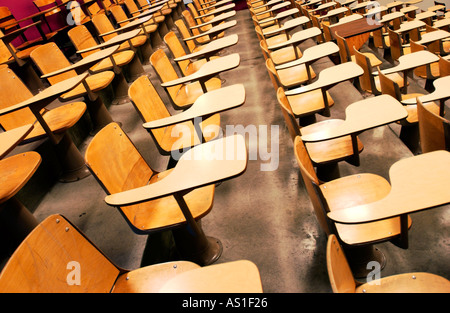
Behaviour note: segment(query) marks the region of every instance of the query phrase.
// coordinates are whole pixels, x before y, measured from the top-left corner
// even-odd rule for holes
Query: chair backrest
[[[118,124],[113,122],[106,126],[96,134],[87,148],[85,155],[86,164],[108,194],[112,194],[147,185],[154,172],[149,166],[127,135]],[[126,210],[123,211],[126,215]]]
[[[341,63],[345,63],[351,61],[351,57],[349,48],[347,42],[344,37],[340,36],[336,31],[335,34],[336,39],[339,49],[339,53],[341,61]]]
[[[4,268],[0,276],[0,292],[17,293],[38,293],[59,292],[63,293],[110,292],[121,270],[116,266],[72,224],[61,215],[51,215],[42,222],[26,237],[13,254]]]
[[[174,59],[186,55],[186,53],[181,43],[175,33],[176,32],[170,31],[164,37],[164,41],[173,55]],[[179,61],[177,62],[180,68],[184,75],[187,75],[186,70],[188,66],[191,62],[190,59],[186,59],[188,60]]]
[[[380,85],[381,90],[382,94],[386,94],[391,96],[398,100],[400,102],[402,98],[400,89],[397,83],[388,77],[380,71],[379,67],[377,67],[379,77]]]
[[[439,56],[439,71],[440,77],[442,77],[450,75],[450,60],[447,60]]]
[[[123,6],[118,5],[114,5],[110,7],[109,10],[112,14],[116,22],[117,23],[124,20],[128,19],[128,17],[122,7]],[[119,24],[120,26],[121,27],[129,23],[130,22],[124,22]]]
[[[95,46],[98,44],[92,35],[89,31],[86,26],[82,25],[78,25],[69,30],[68,33],[69,38],[74,46],[78,51],[91,47]],[[97,49],[86,52],[80,54],[83,58],[100,50],[101,49]]]
[[[133,104],[144,122],[148,122],[168,117],[170,116],[170,114],[161,98],[148,77],[144,75],[134,81],[129,87],[128,94]],[[164,136],[166,128],[157,128],[150,131],[157,143],[161,143],[162,139]]]
[[[450,121],[429,110],[426,106],[424,106],[418,98],[417,105],[417,111],[419,124],[420,142],[422,153],[432,152],[438,150],[445,150],[450,151]]]
[[[431,74],[428,69],[429,69],[429,66],[425,65],[417,67],[414,68],[414,74],[420,77],[429,77]],[[410,43],[411,53],[427,50],[427,47],[423,46],[425,45],[417,44],[415,41],[411,40],[410,39]]]
[[[30,98],[33,96],[21,79],[8,67],[0,68],[0,81],[2,82],[0,85],[0,94],[2,95],[0,98],[0,109],[4,109],[13,105],[17,104]],[[13,129],[28,124],[33,124],[36,120],[36,118],[28,107],[0,116],[0,125],[6,130]]]
[[[183,21],[182,19],[179,19],[174,22],[177,28],[183,39],[184,39],[188,38],[192,36],[189,32],[189,31],[186,25]],[[197,46],[194,41],[195,40],[188,40],[184,42],[187,46],[191,54],[192,53],[193,53],[197,47]]]
[[[71,65],[70,63],[63,53],[55,43],[51,42],[43,45],[34,50],[30,55],[31,58],[36,65],[38,67],[42,74],[50,73],[63,68],[67,67]],[[50,84],[52,85],[72,77],[75,77],[77,74],[75,70],[71,70],[64,73],[47,78]]]
[[[71,14],[72,19],[74,20],[75,24],[80,25],[82,21],[86,19],[87,17],[83,10],[82,9],[79,3],[75,1],[69,1],[69,7],[68,7]]]
[[[109,19],[105,14],[101,13],[102,14],[97,14],[91,17],[92,21],[99,35],[100,34],[101,34],[115,30],[113,25]],[[117,36],[117,33],[113,33],[108,35],[102,36],[103,41],[107,41],[116,36]]]
[[[189,26],[190,28],[195,26],[198,25],[195,21],[193,16],[192,15],[189,10],[185,10],[182,12],[182,16],[188,28]],[[193,35],[196,36],[200,34],[201,34],[201,32],[198,27],[193,29],[191,29]],[[198,38],[200,40],[205,39],[205,40],[210,38],[206,35]]]
[[[135,16],[140,14],[140,12],[138,12],[139,9],[137,5],[134,1],[135,0],[125,0],[123,3],[125,4],[128,10],[132,16]]]
[[[402,42],[400,34],[394,31],[389,28],[387,28],[389,38],[390,48],[391,57],[395,60],[398,60],[400,56],[404,55],[403,54]]]
[[[355,62],[363,69],[364,73],[359,78],[360,85],[363,90],[373,93],[374,95],[378,95],[380,92],[376,89],[374,78],[371,71],[372,67],[371,64],[370,59],[354,47],[353,48],[355,58]]]
[[[90,14],[93,15],[98,14],[101,10],[102,12],[102,9],[97,2],[98,1],[94,1],[93,4],[89,5],[87,9],[88,9]]]
[[[275,66],[271,58],[269,56],[266,60],[266,67],[268,71],[269,75],[275,90],[282,86],[281,85],[277,71],[275,68]]]
[[[150,62],[153,67],[157,73],[159,77],[162,82],[166,82],[174,80],[179,78],[172,64],[163,49],[158,49],[152,54],[150,58]],[[176,99],[175,98],[182,85],[176,85],[178,86],[167,87],[167,91],[172,99]]]
[[[334,37],[333,39],[330,26],[326,24],[322,24],[323,36],[324,34],[325,41],[329,42],[330,41],[334,41]]]
[[[321,200],[316,192],[315,186],[319,186],[320,184],[319,180],[313,166],[312,162],[304,144],[300,136],[297,136],[294,141],[294,151],[297,162],[300,168],[301,174],[307,191],[314,209],[316,217],[322,229],[327,235],[331,233],[330,228],[328,224],[328,219],[324,211],[323,206]]]
[[[48,7],[49,9],[51,4],[52,5],[56,6],[56,1],[54,0],[33,0],[34,5],[40,10],[42,10],[40,9],[46,6],[50,6]]]
[[[354,293],[356,289],[356,284],[351,270],[345,255],[345,253],[340,244],[337,238],[334,234],[328,236],[326,253],[327,265],[327,269],[330,282],[333,292],[338,293]]]
[[[16,22],[16,20],[12,13],[9,9],[8,7],[0,7],[0,20],[2,20],[1,24],[0,22],[0,27],[2,28],[6,25],[11,25],[7,27],[18,26],[18,23],[14,23]]]
[[[286,95],[283,88],[279,87],[277,91],[277,99],[279,104],[288,129],[290,135],[293,143],[294,142],[296,137],[301,135],[300,128],[296,118],[295,117]]]

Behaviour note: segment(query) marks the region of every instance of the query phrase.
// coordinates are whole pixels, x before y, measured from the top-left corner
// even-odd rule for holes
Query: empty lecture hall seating
[[[0,292],[5,293],[289,293],[313,292],[342,293],[450,293],[446,223],[449,195],[436,193],[450,184],[450,155],[448,18],[446,3],[384,1],[374,8],[360,1],[288,0],[109,0],[105,1],[29,0],[27,11],[18,11],[16,4],[0,7],[0,173],[0,257]],[[269,172],[256,167],[270,160],[263,152],[267,144],[279,167]],[[415,195],[408,195],[408,177],[420,177],[410,183]],[[373,263],[380,269],[373,277]]]

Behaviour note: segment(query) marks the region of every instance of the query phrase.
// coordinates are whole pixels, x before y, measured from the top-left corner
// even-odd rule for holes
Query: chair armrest
[[[227,56],[212,60],[206,63],[196,72],[192,74],[172,81],[166,82],[161,84],[162,87],[169,87],[193,81],[204,80],[208,79],[212,76],[216,75],[222,72],[230,70],[238,66],[240,62],[240,58],[239,54],[235,53]]]
[[[125,41],[129,40],[137,36],[141,31],[140,29],[136,29],[134,30],[120,34],[114,37],[109,40],[98,45],[94,46],[81,50],[77,51],[79,54],[98,49],[106,48],[115,45],[120,44]]]
[[[109,205],[114,206],[122,206],[135,204],[171,195],[188,191],[238,176],[244,172],[247,166],[247,151],[244,138],[240,135],[233,135],[198,145],[183,154],[174,168],[166,177],[159,181],[142,187],[114,194],[109,195],[105,198],[105,202]]]
[[[115,45],[117,46],[110,47],[92,54],[83,59],[78,62],[67,67],[41,76],[41,78],[47,78],[73,70],[77,71],[77,73],[82,73],[93,65],[101,60],[110,56],[119,49],[119,45]]]
[[[101,37],[119,32],[127,30],[132,30],[130,29],[136,28],[140,26],[151,19],[153,16],[154,15],[150,15],[148,16],[142,17],[124,26],[105,33],[99,34]]]
[[[317,60],[323,57],[339,52],[339,47],[335,43],[331,42],[327,42],[322,44],[321,44],[305,49],[301,58],[281,65],[275,66],[276,70],[280,70],[299,65],[304,64],[308,64]]]
[[[315,37],[321,34],[321,30],[317,27],[312,27],[305,30],[297,31],[299,32],[294,33],[290,39],[284,42],[268,47],[268,50],[274,50],[282,48],[287,46],[290,45],[298,44],[307,39]]]
[[[229,12],[223,13],[215,17],[211,20],[207,22],[190,27],[190,29],[194,29],[206,26],[207,25],[213,25],[223,21],[227,19],[236,15],[236,11],[231,11]]]
[[[209,36],[213,37],[214,35],[223,31],[227,29],[236,25],[238,21],[234,20],[233,21],[229,21],[215,26],[210,29],[207,31],[200,34],[183,39],[184,41],[188,41],[191,40],[205,36]]]
[[[211,54],[215,53],[218,51],[231,46],[238,43],[238,37],[237,33],[232,35],[228,36],[214,40],[207,44],[204,48],[199,51],[180,57],[173,59],[177,62],[189,59],[193,59],[206,56],[206,57]]]
[[[225,87],[205,93],[198,98],[190,108],[178,114],[165,118],[143,124],[143,127],[147,129],[151,129],[169,126],[198,118],[206,117],[224,111],[235,108],[244,104],[246,98],[244,85],[240,84]]]
[[[231,3],[233,4],[226,5],[216,9],[208,13],[195,17],[195,19],[199,19],[203,18],[220,13],[222,13],[228,10],[230,10],[234,8],[235,7],[235,3]]]
[[[279,10],[286,7],[290,6],[292,4],[288,1],[284,1],[283,3],[275,5],[270,9],[265,11],[259,12],[255,14],[257,16],[265,14],[271,12]]]
[[[355,224],[366,223],[400,216],[443,205],[450,202],[450,194],[448,191],[450,187],[450,152],[442,150],[440,150],[403,159],[393,164],[390,169],[389,174],[392,187],[390,193],[383,199],[364,205],[333,211],[328,213],[328,217],[335,222],[347,224]]]

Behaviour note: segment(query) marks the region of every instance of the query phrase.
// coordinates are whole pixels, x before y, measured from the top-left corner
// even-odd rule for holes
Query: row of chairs
[[[220,242],[210,242],[203,233],[199,220],[212,210],[215,188],[214,184],[193,186],[186,192],[173,191],[166,196],[140,203],[117,206],[133,231],[139,234],[147,234],[172,229],[181,259],[186,260],[153,265],[130,271],[121,269],[110,260],[74,225],[60,214],[49,216],[32,231],[13,254],[0,275],[0,291],[5,292],[160,292],[262,292],[261,280],[256,265],[246,260],[210,265],[220,257]],[[183,158],[171,158],[167,170],[159,172],[150,167],[132,141],[117,122],[107,122],[97,131],[87,147],[83,162],[108,194],[112,196],[149,185],[160,186],[172,174],[182,170],[177,168]],[[164,124],[164,120],[171,117],[166,103],[147,73],[142,73],[139,77],[133,80],[127,90],[130,99],[146,126],[150,122],[161,122],[163,126],[149,127],[148,129],[161,153],[172,156],[174,151],[190,152],[202,151],[201,146],[222,144],[219,138],[220,115],[214,112],[206,113],[198,129],[195,120],[204,116],[192,116],[176,124]],[[242,85],[222,86],[221,80],[208,74],[202,79],[199,73],[219,62],[227,63],[239,61],[239,55],[218,56],[189,67],[179,62],[181,77],[174,66],[175,61],[170,59],[161,46],[149,56],[149,62],[157,75],[162,87],[168,84],[166,95],[176,110],[183,110],[179,115],[189,115],[195,108],[211,106],[215,101],[218,112],[225,109],[220,106],[234,102],[234,107],[245,102],[245,92]],[[53,42],[35,50],[30,56],[40,69],[45,67],[40,55],[52,55],[52,61],[56,62],[62,53]],[[186,49],[174,30],[169,30],[163,39],[170,51],[186,55]],[[75,275],[73,284],[68,281],[67,267],[74,260],[79,263],[73,266],[82,270],[82,282],[77,284]],[[202,4],[202,8],[210,14],[219,9],[210,5]],[[200,238],[193,244],[189,242],[193,236],[197,231]],[[194,178],[187,173],[181,178],[187,182]],[[27,86],[16,79],[16,83],[25,91]],[[42,71],[43,74],[55,71],[54,67]],[[4,68],[2,73],[14,74],[10,69]],[[86,31],[81,25],[75,32]],[[173,24],[181,26],[182,20],[178,20]],[[73,102],[85,108],[84,102]],[[181,133],[173,130],[178,127],[183,129]],[[103,13],[91,16],[94,20]],[[97,72],[101,74],[109,71],[104,69]],[[214,250],[215,255],[209,255],[209,250]],[[227,160],[219,166],[226,167]],[[36,263],[35,259],[44,260]],[[210,37],[212,43],[216,38]],[[177,83],[181,79],[185,82]]]
[[[325,131],[342,124],[343,120],[327,119],[316,123],[315,114],[330,117],[331,106],[335,103],[326,89],[349,80],[362,91],[359,85],[367,87],[367,76],[372,80],[370,86],[374,88],[376,79],[380,87],[371,90],[374,96],[386,94],[400,100],[399,96],[388,92],[388,86],[398,86],[404,79],[399,75],[372,75],[373,68],[378,68],[382,63],[375,53],[350,50],[343,37],[336,33],[335,37],[324,36],[326,27],[314,21],[314,16],[308,9],[308,3],[290,3],[284,11],[290,14],[276,13],[272,14],[261,10],[265,5],[273,8],[282,6],[279,2],[270,6],[271,1],[267,2],[259,0],[247,2],[253,17],[256,33],[261,43],[261,50],[265,60],[267,69],[277,95],[278,102],[294,145],[294,152],[307,191],[320,226],[328,236],[327,257],[327,267],[333,292],[392,292],[399,291],[424,292],[432,290],[441,292],[449,288],[449,280],[432,274],[416,273],[392,276],[375,283],[359,285],[355,281],[355,277],[365,277],[366,272],[358,269],[361,255],[378,258],[379,251],[372,244],[387,241],[399,245],[400,227],[399,217],[360,225],[347,225],[335,223],[328,219],[327,212],[376,201],[388,195],[392,186],[383,177],[367,173],[341,177],[336,164],[344,160],[353,165],[359,165],[354,155],[360,153],[365,146],[357,137],[346,136],[320,142],[303,143],[301,136]],[[408,118],[400,122],[404,125],[418,124],[417,111],[424,110],[434,115],[436,106],[433,102],[422,105],[419,100],[417,107],[412,105],[408,110]],[[316,74],[312,67],[315,61],[327,56],[333,58],[337,53],[340,57],[339,63]],[[360,69],[359,73],[353,76],[342,76],[343,66],[350,63]],[[304,34],[303,40],[283,47],[282,43],[300,37]],[[342,12],[348,20],[357,13],[349,14],[350,10]],[[302,23],[296,25],[294,21],[307,17]],[[312,90],[307,88],[315,83],[319,88]],[[441,58],[442,68],[449,62]],[[309,91],[304,93],[298,92],[299,87]],[[408,228],[412,221],[408,216]],[[265,12],[265,18],[258,18]],[[325,83],[324,77],[328,77],[329,81]],[[351,71],[351,67],[347,67],[346,71]],[[304,116],[313,116],[307,120]],[[301,49],[299,42],[304,42]],[[329,78],[336,76],[336,81]],[[288,28],[294,24],[296,28]],[[435,110],[430,112],[429,107]]]

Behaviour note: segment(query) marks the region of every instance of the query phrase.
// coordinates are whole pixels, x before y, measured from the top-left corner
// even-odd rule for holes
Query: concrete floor
[[[325,251],[327,238],[318,225],[294,156],[292,143],[276,99],[276,94],[265,67],[264,61],[248,10],[237,11],[237,26],[229,30],[227,34],[237,33],[239,37],[239,44],[226,50],[223,55],[238,52],[241,60],[240,67],[221,75],[227,85],[239,83],[244,84],[246,91],[246,103],[241,107],[221,114],[223,128],[240,125],[257,130],[257,136],[247,136],[248,153],[257,157],[248,161],[248,167],[243,175],[222,183],[216,190],[213,210],[202,221],[202,226],[206,234],[221,239],[223,246],[223,253],[217,263],[241,259],[252,260],[259,267],[264,291],[270,293],[330,293],[331,289],[327,273]],[[57,182],[45,172],[45,161],[37,174],[18,196],[33,213],[38,220],[42,220],[51,214],[61,213],[77,226],[108,256],[119,266],[129,269],[172,259],[173,255],[169,248],[170,232],[159,235],[146,236],[134,234],[120,214],[118,210],[105,204],[105,193],[92,175],[78,182],[64,184]],[[387,263],[382,276],[411,271],[424,271],[438,274],[450,279],[450,208],[446,206],[411,215],[414,224],[409,232],[410,246],[407,250],[400,249],[389,242],[375,245],[386,255]],[[365,147],[361,155],[361,166],[355,167],[344,163],[340,164],[341,175],[370,172],[388,178],[389,167],[396,161],[413,155],[397,136],[398,130],[394,124],[364,132],[359,136]],[[163,171],[168,159],[159,155],[149,134],[143,129],[141,120],[130,102],[120,105],[113,105],[108,108],[114,119],[121,122],[123,128],[152,167]],[[350,82],[343,82],[329,91],[335,101],[331,118],[345,118],[344,110],[347,105],[364,97]],[[316,73],[334,64],[329,58],[323,58],[312,65]],[[146,65],[145,69],[163,97],[167,99],[151,66]],[[78,144],[83,153],[92,137],[86,136]],[[411,82],[411,90],[422,90],[423,81]],[[273,171],[261,171],[262,165],[278,164]],[[49,181],[44,191],[40,190],[43,181]],[[263,160],[268,150],[273,159]],[[302,48],[315,43],[309,41],[302,44]],[[42,142],[40,148],[44,154],[46,142]]]

